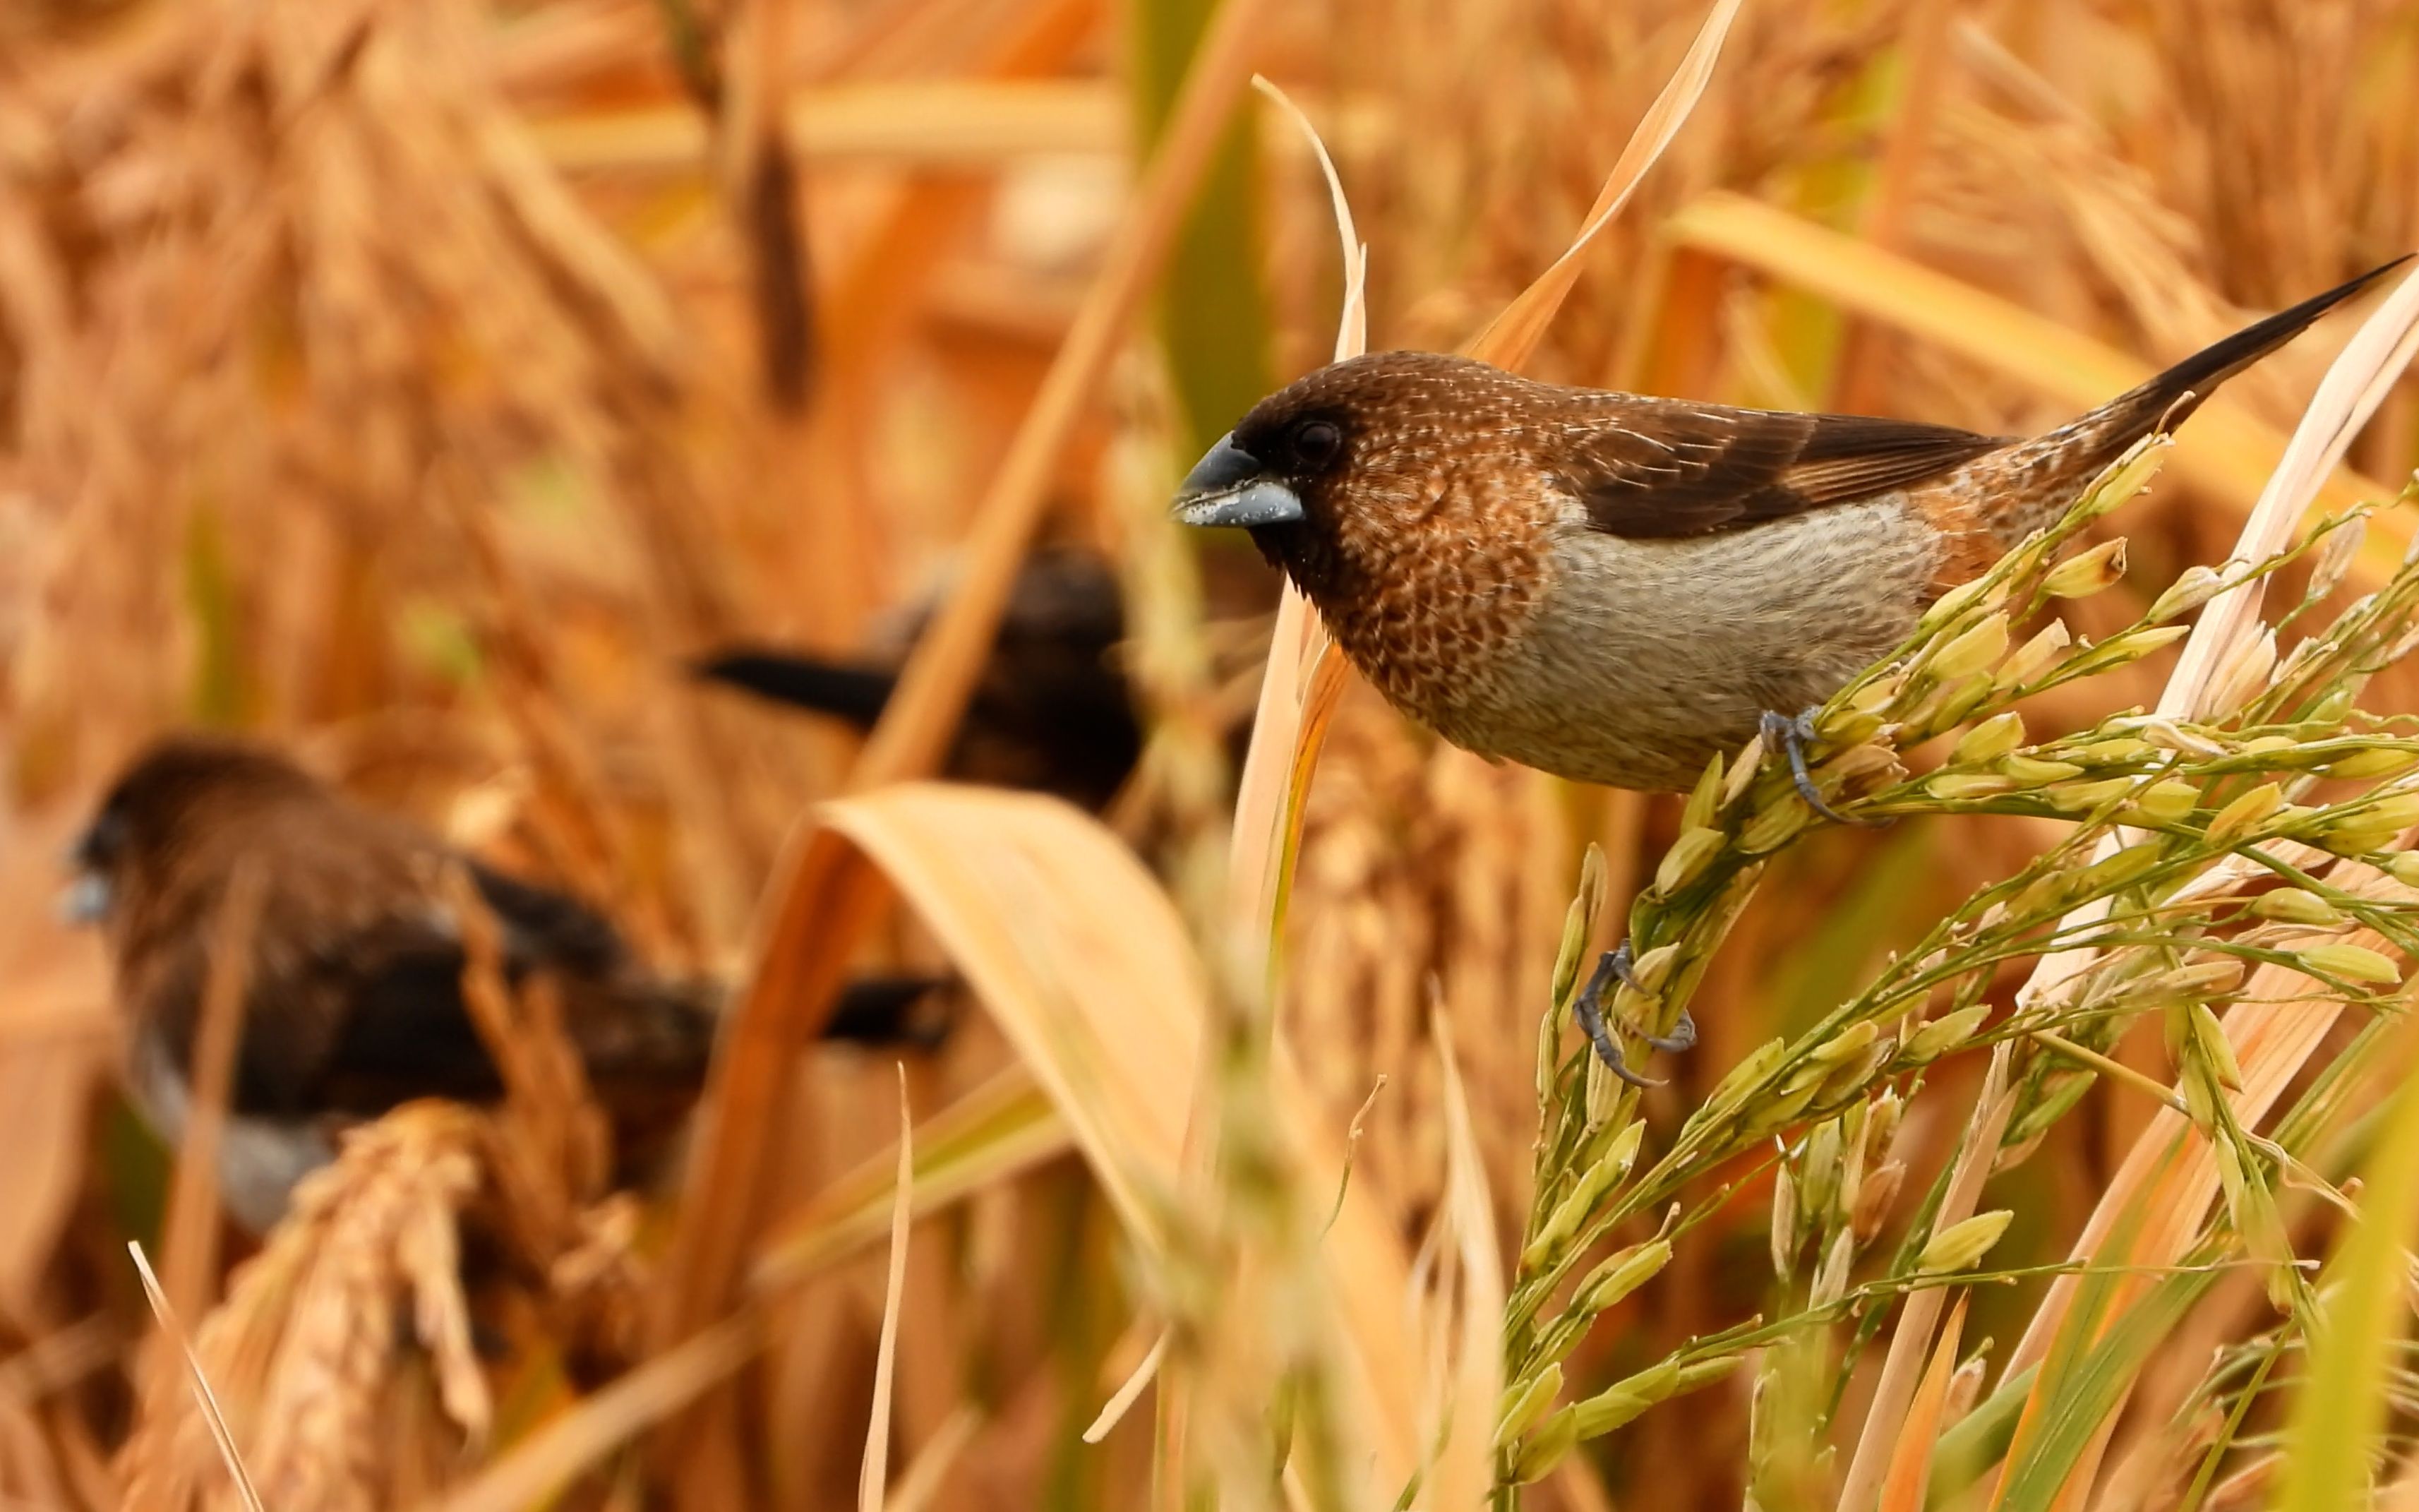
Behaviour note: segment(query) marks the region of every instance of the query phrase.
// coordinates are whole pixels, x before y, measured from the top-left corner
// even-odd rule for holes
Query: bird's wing
[[[501,945],[508,969],[516,970],[530,965],[603,975],[620,970],[627,962],[626,948],[611,922],[579,900],[552,888],[527,883],[466,858],[465,863],[474,886],[501,930]]]
[[[533,969],[560,978],[570,993],[592,980],[618,978],[626,955],[610,923],[566,895],[515,880],[448,852],[416,829],[347,809],[294,815],[290,832],[254,837],[277,861],[264,912],[241,1061],[249,1099],[370,1116],[417,1095],[482,1100],[501,1091],[498,1073],[462,997],[466,953],[462,929],[441,884],[447,865],[465,860],[471,882],[494,918],[504,976],[516,987]]]
[[[1622,407],[1575,419],[1548,448],[1548,461],[1563,486],[1580,501],[1594,529],[1632,539],[1674,538],[1708,534],[1884,493],[1937,476],[2007,442],[1954,428],[1872,417],[1764,411],[1634,398]]]

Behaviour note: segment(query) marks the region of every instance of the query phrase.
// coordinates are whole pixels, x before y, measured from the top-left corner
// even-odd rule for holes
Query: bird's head
[[[177,734],[147,747],[113,782],[66,857],[72,876],[61,903],[61,913],[74,924],[101,924],[117,915],[147,869],[172,862],[216,824],[235,821],[258,803],[316,793],[316,780],[284,757],[254,746],[211,737]]]
[[[1355,566],[1376,567],[1390,551],[1435,530],[1442,505],[1483,503],[1486,489],[1470,487],[1520,443],[1530,414],[1551,391],[1476,361],[1431,353],[1393,351],[1351,359],[1314,371],[1261,401],[1201,459],[1179,489],[1173,515],[1183,524],[1246,528],[1262,551],[1315,597]]]

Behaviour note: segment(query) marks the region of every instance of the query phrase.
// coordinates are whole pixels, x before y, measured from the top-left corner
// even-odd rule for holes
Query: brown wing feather
[[[1660,402],[1569,430],[1554,469],[1562,484],[1582,501],[1593,528],[1630,539],[1673,538],[1711,533],[1868,497],[1936,476],[2007,442],[1949,427],[1870,417],[1750,410]]]

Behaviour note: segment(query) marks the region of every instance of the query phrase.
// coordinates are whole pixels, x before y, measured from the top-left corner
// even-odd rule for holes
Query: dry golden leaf
[[[1671,80],[1648,109],[1609,175],[1582,227],[1564,253],[1467,346],[1467,354],[1502,367],[1517,368],[1525,362],[1578,277],[1582,253],[1624,207],[1693,111],[1712,75],[1720,49],[1739,8],[1740,0],[1717,0]]]
[[[2354,440],[2419,350],[2419,277],[2407,277],[2372,314],[2331,366],[2294,433],[2263,486],[2231,556],[2242,562],[2261,562],[2284,549],[2314,505],[2327,501],[2326,487]],[[2209,717],[2204,706],[2218,673],[2246,639],[2255,633],[2268,579],[2259,576],[2227,588],[2203,608],[2156,712],[2177,719]],[[2390,513],[2371,517],[2374,524],[2400,518]]]
[[[1148,1247],[1161,1243],[1163,1206],[1179,1189],[1188,1106],[1194,1092],[1207,992],[1205,973],[1172,903],[1132,853],[1101,823],[1055,798],[920,782],[889,787],[826,806],[827,823],[874,863],[928,927],[1051,1099],[1132,1237]],[[1408,1276],[1400,1243],[1365,1195],[1350,1187],[1319,1249],[1348,1349],[1352,1413],[1374,1455],[1379,1483],[1402,1485],[1413,1466],[1416,1376],[1400,1324]],[[1298,1072],[1280,1057],[1277,1099],[1313,1171],[1341,1169],[1340,1133],[1317,1128],[1314,1099]]]
[[[801,91],[790,103],[787,125],[809,160],[855,159],[904,166],[972,168],[1038,154],[1116,153],[1127,147],[1127,121],[1117,92],[1107,84],[1083,80],[951,80],[856,82]],[[665,106],[541,118],[529,127],[537,147],[556,169],[572,172],[620,171],[700,172],[708,166],[709,125],[693,107]]]
[[[825,820],[887,876],[939,943],[1060,1113],[1124,1224],[1148,1242],[1157,1243],[1161,1214],[1150,1198],[1176,1168],[1202,1020],[1202,972],[1176,911],[1148,872],[1107,829],[1065,804],[1038,796],[920,782],[886,788],[826,806]]]

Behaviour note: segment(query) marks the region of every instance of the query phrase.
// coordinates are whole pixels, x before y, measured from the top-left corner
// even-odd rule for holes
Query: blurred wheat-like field
[[[1731,403],[1906,416],[2002,434],[2044,429],[2262,314],[2419,246],[2419,8],[2411,0],[13,0],[0,37],[0,1506],[328,1508],[1842,1508],[2419,1507],[2419,1380],[2409,1368],[2419,1047],[2404,1022],[2419,680],[2405,668],[2419,397],[2381,336],[2341,466],[2286,457],[2356,314],[2262,363],[1836,707],[1875,829],[1819,827],[1737,765],[1684,799],[1575,787],[1445,748],[1299,651],[1309,634],[1247,543],[1186,539],[1164,513],[1176,479],[1254,399],[1338,347],[1459,348],[1557,264],[1632,141],[1673,128],[1514,361],[1540,378]],[[706,1106],[661,1190],[602,1191],[578,1083],[510,1002],[502,1104],[416,1104],[360,1132],[265,1239],[239,1234],[117,1090],[122,1028],[100,946],[55,920],[59,856],[108,775],[150,735],[196,726],[273,740],[359,795],[606,909],[655,965],[737,982]],[[935,778],[1022,563],[1046,549],[1113,567],[1145,755],[1106,812]],[[691,658],[743,641],[909,649],[901,686],[864,743],[696,682]],[[1606,1083],[1565,1026],[1574,977],[1636,930],[1703,1031],[1642,1095]],[[944,1043],[900,1056],[812,1041],[843,971],[947,972],[963,1002]],[[1298,104],[1333,161],[1366,282],[1348,280],[1319,150],[1253,74]]]

